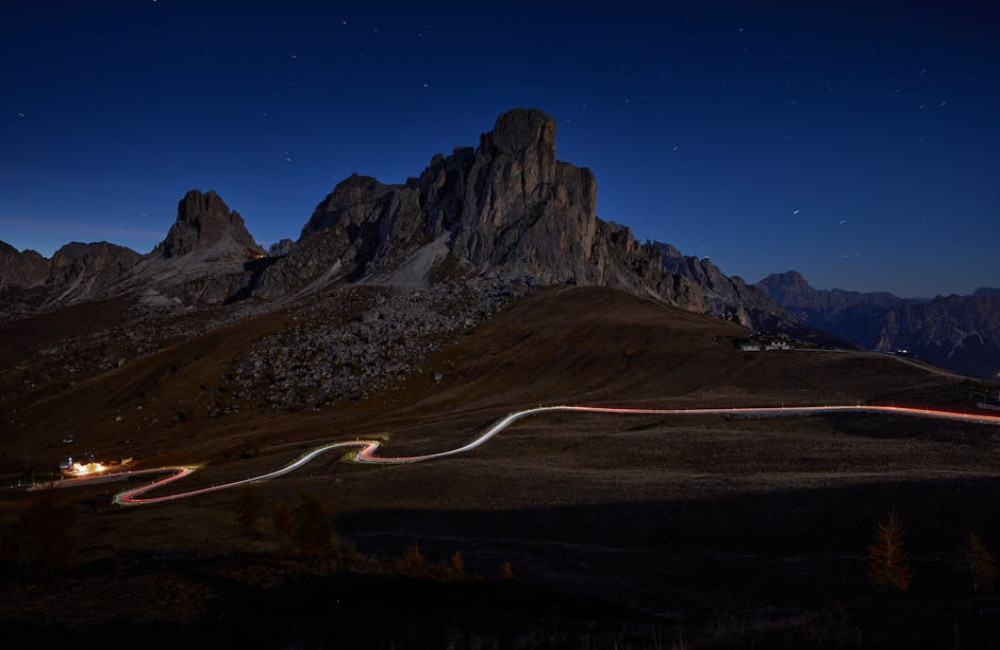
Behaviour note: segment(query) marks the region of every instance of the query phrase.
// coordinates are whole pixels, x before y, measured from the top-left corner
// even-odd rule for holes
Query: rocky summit
[[[296,242],[284,239],[265,253],[248,232],[241,216],[215,192],[189,191],[178,204],[177,217],[163,241],[145,256],[118,248],[113,264],[105,251],[95,259],[100,272],[85,264],[48,261],[29,252],[3,251],[2,283],[25,290],[35,288],[53,265],[59,266],[59,293],[47,295],[47,305],[133,294],[161,306],[198,305],[251,301],[256,305],[288,301],[338,283],[363,283],[421,289],[450,282],[521,282],[534,287],[565,283],[608,286],[655,298],[692,311],[707,312],[753,326],[781,321],[787,316],[761,292],[740,283],[739,290],[720,291],[701,275],[677,272],[655,246],[639,244],[627,227],[601,220],[596,213],[597,182],[590,170],[557,160],[555,120],[538,109],[514,109],[499,116],[492,130],[480,135],[478,146],[457,148],[449,155],[435,154],[425,171],[401,184],[384,184],[369,176],[353,175],[339,184],[314,210]],[[63,256],[79,260],[76,248]],[[725,277],[716,268],[711,280]]]
[[[154,254],[167,259],[198,253],[209,259],[216,259],[258,257],[263,256],[264,251],[254,240],[246,228],[242,217],[235,211],[231,211],[215,191],[204,193],[191,189],[178,204],[177,218],[164,240],[154,249]]]
[[[481,135],[478,147],[457,148],[449,155],[436,154],[422,173],[402,184],[386,185],[371,177],[354,175],[343,181],[316,207],[293,250],[265,270],[253,293],[259,297],[272,299],[338,279],[417,287],[451,279],[499,278],[524,280],[535,285],[570,283],[609,286],[656,298],[697,312],[709,308],[701,288],[690,279],[668,272],[656,250],[638,243],[628,228],[601,220],[596,215],[597,182],[590,171],[556,159],[556,121],[538,109],[516,109],[500,115],[493,129]],[[719,314],[738,313],[738,305],[712,302]]]

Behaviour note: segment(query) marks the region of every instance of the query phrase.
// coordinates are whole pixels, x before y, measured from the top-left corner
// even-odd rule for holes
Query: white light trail
[[[482,434],[470,442],[458,448],[423,455],[396,457],[383,457],[373,456],[382,443],[374,440],[365,440],[334,442],[312,449],[285,466],[268,473],[238,481],[157,497],[138,498],[146,493],[190,475],[196,469],[189,466],[168,467],[132,472],[133,476],[145,474],[169,472],[168,476],[152,483],[122,492],[115,496],[114,502],[120,505],[142,505],[175,500],[269,480],[293,472],[326,452],[339,448],[361,448],[350,461],[367,464],[408,464],[462,454],[474,450],[517,421],[530,416],[556,412],[617,414],[638,415],[742,415],[767,417],[824,413],[863,413],[892,414],[986,424],[1000,425],[1000,416],[906,407],[833,405],[829,406],[702,408],[692,409],[653,409],[589,406],[549,406],[532,408],[510,413],[493,424]]]

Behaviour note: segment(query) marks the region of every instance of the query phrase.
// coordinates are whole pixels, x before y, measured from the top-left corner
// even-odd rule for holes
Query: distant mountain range
[[[296,241],[282,240],[265,252],[247,231],[241,217],[214,192],[189,191],[178,204],[177,219],[161,243],[146,255],[107,242],[66,244],[48,260],[32,250],[21,252],[0,241],[0,300],[6,321],[99,299],[130,295],[150,310],[188,310],[239,303],[264,311],[321,291],[360,284],[412,288],[449,284],[543,286],[567,283],[613,287],[693,311],[715,315],[755,329],[784,333],[831,346],[845,340],[865,348],[888,351],[904,350],[958,372],[993,378],[1000,369],[1000,289],[981,289],[973,296],[919,301],[898,299],[890,294],[815,290],[796,272],[770,276],[755,285],[725,274],[708,260],[685,256],[665,242],[639,243],[628,228],[596,217],[596,181],[591,172],[556,159],[555,120],[535,109],[514,109],[500,116],[491,132],[482,134],[477,147],[457,148],[449,155],[436,154],[422,173],[401,184],[384,184],[367,176],[351,175],[318,204]]]
[[[816,290],[796,271],[766,276],[757,285],[801,323],[829,332],[866,349],[912,355],[962,374],[995,379],[1000,371],[1000,289],[980,288],[970,296],[953,295],[931,299],[904,299],[885,292],[866,293],[840,290]]]

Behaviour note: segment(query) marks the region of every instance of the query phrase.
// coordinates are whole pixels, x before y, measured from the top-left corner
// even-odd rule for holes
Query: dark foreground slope
[[[142,509],[104,507],[106,487],[54,494],[54,503],[9,491],[0,503],[4,531],[0,616],[6,629],[42,634],[126,632],[129,639],[182,639],[185,645],[253,645],[253,639],[226,630],[257,625],[260,645],[298,647],[630,647],[854,647],[987,646],[997,637],[998,603],[986,586],[974,593],[957,566],[960,547],[974,531],[991,549],[1000,546],[1000,528],[990,513],[1000,507],[996,428],[884,417],[758,418],[564,415],[528,419],[468,455],[397,467],[364,467],[327,459],[246,493],[234,490]],[[73,421],[90,447],[113,457],[133,454],[144,467],[169,461],[205,464],[188,486],[234,480],[275,468],[318,441],[379,435],[386,455],[445,449],[464,443],[488,423],[511,409],[550,403],[686,406],[864,402],[910,402],[962,407],[976,388],[964,380],[890,356],[831,352],[741,352],[733,343],[746,329],[609,289],[562,287],[536,292],[445,343],[412,374],[362,399],[293,412],[251,406],[211,416],[200,396],[217,394],[233,362],[261,340],[301,323],[295,310],[230,325],[80,382],[22,393],[10,404],[21,425],[0,450],[11,472],[52,462],[68,449],[53,433]],[[894,510],[905,525],[914,585],[904,595],[881,591],[868,584],[866,551],[874,525]],[[323,558],[298,554],[272,522],[285,507],[296,513],[302,491],[318,497],[339,535],[340,549]],[[56,513],[65,535],[56,562],[36,552],[40,532],[30,524],[38,511]],[[250,499],[259,514],[241,529],[236,520]],[[342,311],[348,323],[368,307],[360,303]],[[461,556],[465,578],[455,574],[454,552]],[[431,566],[424,567],[408,547],[418,547]]]

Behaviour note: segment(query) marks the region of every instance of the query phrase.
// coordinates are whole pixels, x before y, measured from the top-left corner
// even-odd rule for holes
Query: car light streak
[[[509,413],[468,444],[452,449],[428,454],[412,456],[382,457],[374,455],[382,444],[375,440],[360,440],[329,443],[308,451],[288,464],[268,473],[238,481],[156,497],[139,497],[151,491],[188,476],[196,470],[191,466],[166,467],[132,472],[133,476],[169,472],[168,476],[143,486],[124,491],[115,496],[114,501],[117,505],[130,506],[165,502],[233,488],[242,485],[270,480],[295,471],[324,453],[336,449],[361,448],[352,456],[345,456],[346,460],[357,463],[394,465],[414,463],[458,455],[474,450],[517,421],[527,417],[554,412],[593,413],[635,415],[739,415],[768,417],[830,413],[882,413],[996,425],[1000,425],[1000,416],[896,406],[857,406],[853,405],[709,408],[679,409],[652,409],[617,407],[559,405],[537,407]]]

